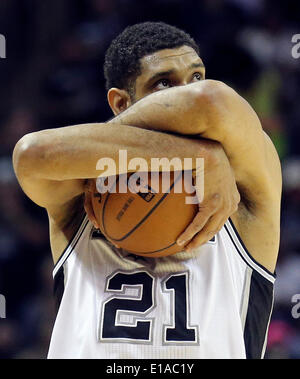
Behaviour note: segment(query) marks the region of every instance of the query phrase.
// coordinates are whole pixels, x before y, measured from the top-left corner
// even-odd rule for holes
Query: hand
[[[204,195],[203,199],[199,204],[199,211],[192,222],[177,240],[178,244],[188,251],[197,247],[209,241],[223,226],[229,217],[237,211],[240,200],[240,195],[237,188],[234,174],[227,157],[221,145],[215,142],[211,142],[211,159],[206,159],[204,163]],[[94,179],[88,181],[85,187],[85,198],[84,207],[89,219],[93,224],[95,228],[99,228],[93,209],[91,199],[96,191],[96,182]],[[195,192],[199,193],[197,187]]]
[[[212,159],[208,159],[204,161],[204,193],[203,199],[199,204],[199,211],[192,222],[178,238],[177,243],[187,251],[194,249],[209,241],[217,232],[219,232],[229,217],[237,211],[240,200],[240,195],[238,191],[234,174],[227,157],[221,145],[213,142],[211,148]],[[200,195],[200,189],[196,187],[196,193]]]

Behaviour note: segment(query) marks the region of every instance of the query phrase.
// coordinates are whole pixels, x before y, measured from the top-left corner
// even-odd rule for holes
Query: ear
[[[121,90],[117,88],[112,88],[108,91],[107,96],[108,102],[115,116],[119,114],[129,107],[131,104],[130,96],[126,90]]]

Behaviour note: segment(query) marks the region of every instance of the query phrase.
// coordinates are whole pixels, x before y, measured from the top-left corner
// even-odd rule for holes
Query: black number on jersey
[[[114,296],[114,297],[105,302],[103,316],[102,339],[116,339],[149,341],[152,320],[141,321],[137,319],[148,313],[153,306],[153,278],[146,272],[139,272],[130,274],[120,273],[116,273],[108,282],[107,290],[110,291],[118,292],[118,296]],[[120,317],[127,314],[136,315],[134,324],[130,325],[122,323]],[[136,289],[137,294],[129,296],[124,293],[129,286]]]
[[[189,315],[188,282],[188,273],[182,273],[184,274],[173,275],[168,278],[164,283],[165,291],[171,292],[171,302],[173,310],[172,312],[173,318],[173,327],[165,327],[165,341],[192,342],[196,342],[196,327],[188,327]]]
[[[155,280],[148,272],[122,273],[118,272],[108,279],[106,288],[106,292],[114,292],[114,295],[107,300],[103,305],[102,310],[102,316],[100,332],[100,338],[102,341],[113,342],[119,341],[146,342],[151,343],[151,339],[154,320],[146,317],[153,308],[155,303],[154,294]],[[182,273],[180,274],[172,275],[162,282],[162,292],[166,294],[170,293],[170,301],[171,305],[170,314],[172,325],[164,326],[164,344],[169,343],[173,344],[180,343],[193,344],[198,342],[197,333],[197,327],[189,327],[188,273]]]

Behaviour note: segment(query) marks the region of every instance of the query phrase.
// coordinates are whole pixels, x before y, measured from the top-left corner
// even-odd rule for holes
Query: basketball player
[[[49,217],[51,247],[53,251],[55,288],[59,306],[49,350],[48,358],[263,358],[265,350],[268,327],[272,310],[274,275],[279,243],[281,184],[280,163],[273,144],[264,132],[257,116],[249,104],[225,83],[205,79],[205,69],[195,41],[184,32],[166,24],[149,22],[128,27],[112,43],[106,54],[105,67],[109,103],[115,117],[106,123],[80,125],[41,131],[24,136],[16,145],[13,156],[15,172],[24,191],[34,202],[46,209]],[[128,158],[141,157],[150,163],[151,157],[165,158],[203,157],[205,161],[205,193],[196,218],[178,239],[182,252],[164,258],[147,258],[135,256],[112,245],[98,232],[90,202],[89,179],[97,178],[96,162],[102,157],[114,158],[118,169],[118,151],[127,149]],[[85,207],[88,217],[84,213],[84,194],[86,190]]]

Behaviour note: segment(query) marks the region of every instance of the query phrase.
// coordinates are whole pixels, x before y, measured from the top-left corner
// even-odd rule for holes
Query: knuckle
[[[231,215],[232,208],[231,203],[228,202],[222,206],[218,212],[218,216],[222,217],[222,218],[229,215],[230,213]]]
[[[240,204],[236,201],[232,201],[234,202],[231,202],[229,209],[230,212],[232,213],[237,211],[238,209],[238,204]]]
[[[201,230],[202,224],[200,221],[195,221],[193,224],[192,228],[195,232],[195,229],[197,232],[200,228]]]
[[[235,204],[233,203],[231,203],[228,208],[227,210],[227,214],[230,216],[234,211],[235,213]]]
[[[236,203],[233,208],[233,211],[234,213],[238,211],[238,203]]]
[[[241,197],[238,191],[235,196],[235,199],[234,199],[236,203],[239,203],[241,201]]]
[[[208,206],[209,210],[214,210],[220,206],[222,198],[220,194],[219,193],[215,193],[211,198]]]
[[[218,203],[220,201],[221,197],[220,193],[214,193],[212,196],[212,201],[216,203]]]
[[[196,228],[200,227],[202,225],[204,217],[203,214],[203,210],[205,211],[206,209],[201,210],[201,211],[197,213],[196,217],[194,218],[192,223],[191,225]]]

